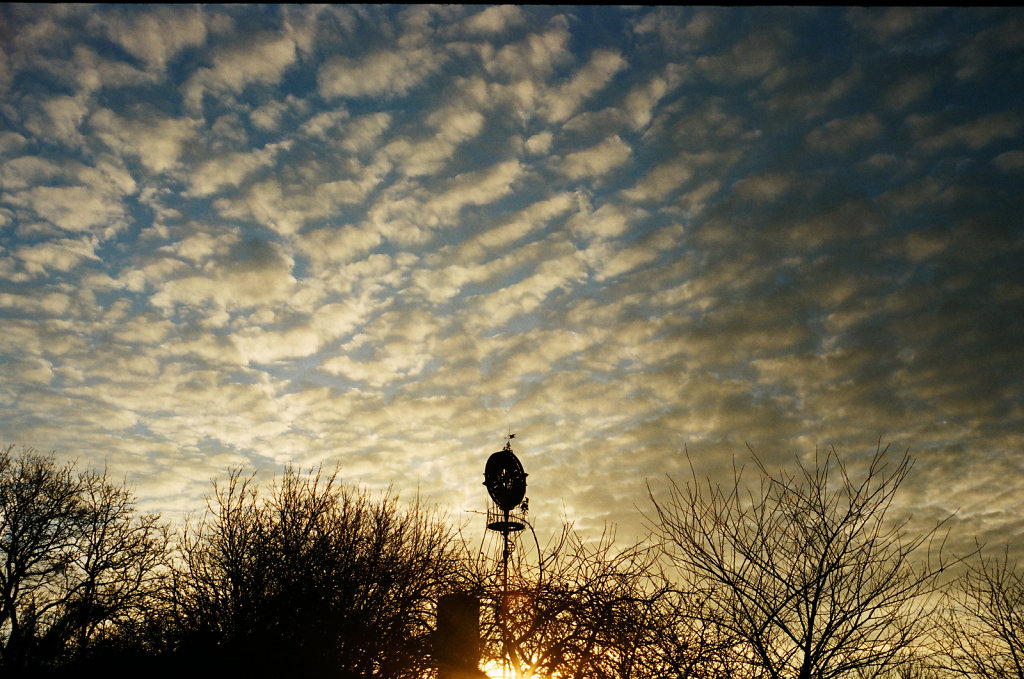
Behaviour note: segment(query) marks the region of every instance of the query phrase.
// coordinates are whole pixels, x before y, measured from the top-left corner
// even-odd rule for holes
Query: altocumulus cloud
[[[518,432],[537,524],[552,530],[564,511],[585,530],[615,521],[625,533],[639,533],[646,480],[686,471],[685,449],[700,473],[726,473],[748,443],[773,465],[833,444],[856,459],[888,440],[919,457],[905,500],[923,522],[960,508],[954,526],[957,545],[1019,536],[1019,498],[1024,490],[1024,240],[1018,195],[1024,176],[1024,16],[1016,10],[722,9],[544,7],[4,5],[0,60],[0,432],[4,438],[128,474],[145,506],[172,514],[197,509],[211,479],[242,463],[272,473],[285,464],[339,463],[346,479],[423,495],[459,511],[482,508],[481,465],[509,428]]]

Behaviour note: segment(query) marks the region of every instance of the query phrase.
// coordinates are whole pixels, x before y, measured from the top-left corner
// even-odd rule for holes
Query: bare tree
[[[422,677],[427,670],[437,596],[451,590],[457,567],[456,534],[437,513],[416,503],[403,507],[390,492],[377,498],[362,490],[344,487],[335,474],[323,475],[318,469],[306,474],[288,468],[264,498],[254,478],[234,471],[225,485],[216,487],[205,517],[185,531],[181,540],[181,563],[176,572],[176,608],[187,646],[213,653],[212,659],[236,672],[281,670],[290,673],[369,677]]]
[[[940,643],[942,664],[946,670],[960,676],[981,679],[1024,679],[1024,573],[1010,559],[1007,547],[1000,556],[986,556],[979,547],[976,558],[950,590],[946,608],[943,613]]]
[[[690,602],[675,592],[657,564],[658,553],[646,540],[620,547],[611,531],[589,540],[566,524],[558,535],[542,548],[526,539],[513,551],[511,573],[507,579],[493,556],[476,564],[480,575],[476,588],[482,599],[482,634],[485,660],[508,664],[516,677],[583,677],[599,679],[626,679],[717,676],[728,677],[728,673],[711,673],[712,666],[720,670],[723,648],[714,634],[692,634],[695,630],[684,623]]]
[[[126,486],[113,484],[105,473],[75,472],[72,464],[59,466],[52,455],[42,455],[28,448],[15,453],[12,445],[0,450],[0,661],[6,669],[23,669],[31,665],[54,664],[83,655],[96,638],[116,633],[119,626],[133,624],[144,614],[159,589],[167,545],[167,532],[157,516],[136,514],[133,495]]]
[[[896,494],[913,465],[907,453],[892,463],[885,449],[878,448],[861,480],[853,479],[833,449],[810,466],[798,461],[796,473],[770,474],[755,454],[754,459],[761,480],[748,490],[742,468],[735,471],[732,483],[725,487],[696,479],[684,486],[671,482],[669,500],[654,502],[653,526],[665,540],[667,555],[706,603],[705,622],[722,628],[740,641],[752,674],[771,678],[826,679],[850,676],[871,676],[904,663],[927,627],[938,576],[945,566],[937,538],[942,524],[920,534],[910,533],[908,519],[894,521],[890,515]]]
[[[727,629],[711,621],[707,595],[693,588],[681,587],[676,574],[676,583],[659,600],[658,612],[651,618],[647,628],[648,641],[643,669],[637,676],[671,679],[748,679],[750,675],[748,664],[742,654],[738,638]],[[667,582],[672,579],[663,575]]]

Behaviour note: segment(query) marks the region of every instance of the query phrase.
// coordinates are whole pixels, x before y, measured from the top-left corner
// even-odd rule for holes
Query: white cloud
[[[549,257],[538,265],[531,275],[513,284],[489,293],[473,296],[469,301],[474,312],[473,317],[465,319],[470,331],[479,334],[484,334],[502,326],[515,317],[535,311],[551,293],[559,289],[568,288],[586,278],[586,269],[581,257],[574,249],[555,240],[547,244]]]
[[[486,117],[480,111],[468,109],[462,105],[457,107],[449,107],[433,114],[427,118],[427,123],[435,127],[439,136],[454,143],[461,143],[478,135],[484,127]]]
[[[513,81],[530,82],[544,82],[557,67],[572,60],[572,55],[569,49],[570,34],[563,21],[555,20],[545,32],[531,34],[518,43],[506,45],[493,54],[484,54],[485,69],[494,74],[509,78]]]
[[[540,201],[533,203],[497,226],[482,232],[469,242],[471,247],[476,244],[488,249],[502,248],[511,245],[528,234],[544,227],[546,223],[571,211],[577,205],[573,194],[562,193]]]
[[[534,135],[527,139],[524,145],[526,150],[533,155],[542,155],[548,153],[552,146],[553,138],[553,134],[549,131],[545,130]]]
[[[62,167],[53,161],[39,156],[24,155],[14,158],[4,163],[0,168],[0,185],[10,192],[26,189],[34,185],[49,182],[58,178],[64,178],[66,174],[66,168]]]
[[[677,225],[660,231],[653,236],[641,239],[637,242],[624,247],[614,247],[607,242],[598,242],[590,246],[583,254],[588,264],[594,272],[596,280],[606,280],[635,270],[657,261],[662,253],[676,247],[682,228]]]
[[[502,33],[510,27],[522,24],[525,18],[521,9],[514,5],[500,5],[488,7],[467,18],[464,22],[465,29],[472,34],[485,35],[490,35]]]
[[[428,219],[427,224],[431,226],[443,226],[445,222],[452,219],[463,207],[487,205],[509,194],[515,181],[524,173],[524,167],[516,160],[509,160],[476,172],[458,175],[447,190],[426,204],[425,211],[434,218]]]
[[[688,51],[698,49],[709,36],[713,35],[716,25],[720,23],[719,15],[713,8],[704,8],[698,9],[689,14],[680,7],[659,7],[647,13],[635,23],[634,30],[640,36],[651,34],[658,36],[666,49]]]
[[[635,220],[646,216],[646,212],[636,208],[621,207],[613,203],[606,203],[596,210],[590,210],[589,203],[584,203],[578,213],[572,216],[568,223],[572,230],[586,237],[602,240],[615,238],[628,232]]]
[[[88,104],[82,97],[58,96],[46,100],[42,106],[48,121],[30,121],[28,127],[39,136],[45,138],[55,138],[68,144],[78,145],[82,138],[78,129],[86,115],[88,111]]]
[[[135,86],[150,82],[152,78],[145,73],[124,62],[108,60],[89,48],[78,44],[73,51],[73,61],[71,66],[75,85],[79,95],[89,95],[106,88],[113,89],[129,86]]]
[[[269,145],[255,151],[230,153],[210,159],[202,163],[188,175],[191,195],[206,196],[216,193],[226,187],[236,187],[252,174],[261,169],[273,165],[278,155],[292,147],[291,140]]]
[[[786,38],[785,34],[771,30],[755,31],[744,37],[734,44],[730,50],[717,55],[700,57],[696,61],[697,66],[710,80],[726,83],[756,79],[764,76],[781,62],[783,45]]]
[[[626,163],[629,159],[631,154],[631,147],[617,135],[613,135],[596,145],[583,150],[568,154],[558,162],[558,167],[561,172],[572,179],[599,177]]]
[[[284,184],[273,176],[253,184],[244,195],[227,197],[216,200],[213,206],[221,216],[242,220],[250,219],[265,225],[282,235],[294,235],[308,223],[329,216],[341,206],[359,204],[379,182],[381,177],[373,167],[366,169],[363,175],[352,179],[342,179],[320,183],[310,186],[303,184]]]
[[[234,310],[265,304],[273,304],[285,302],[292,293],[296,282],[292,275],[293,261],[277,246],[265,241],[238,241],[226,259],[208,260],[198,272],[168,280],[165,276],[148,274],[157,289],[150,298],[150,303],[166,312],[178,306],[209,309],[209,305],[213,305],[212,312],[221,309]]]
[[[354,154],[360,154],[377,148],[383,135],[389,128],[391,124],[391,115],[379,112],[356,117],[348,121],[342,128],[342,148]]]
[[[630,122],[631,127],[638,130],[644,128],[651,122],[654,110],[658,103],[668,91],[670,85],[665,78],[659,76],[652,79],[646,83],[635,87],[627,94],[623,105]]]
[[[287,69],[295,63],[297,56],[296,44],[290,35],[263,34],[246,36],[245,43],[217,49],[211,55],[212,66],[196,70],[181,88],[190,112],[201,113],[203,96],[207,93],[218,95],[229,93],[238,94],[249,84],[272,84],[279,81]]]
[[[625,190],[622,194],[631,201],[647,201],[663,199],[669,194],[685,185],[693,177],[693,161],[685,155],[660,163],[643,175],[642,179],[629,189]]]
[[[902,7],[891,7],[884,10],[872,11],[863,8],[849,10],[849,18],[851,23],[863,33],[868,39],[880,43],[895,39],[901,34],[906,33],[927,16],[928,12],[920,8]]]
[[[153,172],[163,172],[177,166],[185,145],[197,135],[197,122],[187,118],[169,118],[157,114],[135,118],[125,118],[108,109],[100,109],[90,117],[89,124],[98,137],[110,148],[121,153],[136,156],[146,168]]]
[[[27,139],[22,135],[16,132],[10,131],[0,131],[0,155],[6,156],[14,152],[20,151],[27,144]]]
[[[326,267],[358,260],[381,244],[381,234],[374,229],[362,226],[347,225],[339,227],[324,227],[303,232],[296,243],[309,258],[319,267]]]
[[[266,330],[259,327],[250,327],[235,333],[232,338],[244,363],[271,363],[285,359],[309,356],[317,352],[322,345],[322,337],[313,329],[305,325],[299,325],[282,331]]]
[[[12,203],[30,208],[41,218],[66,231],[80,232],[98,229],[105,235],[124,226],[124,207],[118,197],[86,186],[40,186],[20,193],[9,198]]]
[[[64,316],[73,305],[73,301],[70,296],[62,292],[36,292],[30,295],[6,293],[0,293],[0,306],[18,310],[29,316],[35,317]],[[9,338],[13,339],[16,334],[5,328],[5,332]]]
[[[168,62],[184,49],[204,44],[208,36],[207,19],[200,8],[184,6],[157,6],[148,8],[143,12],[120,13],[110,12],[95,15],[92,22],[102,24],[110,37],[132,55],[145,62],[151,68],[162,73]]]
[[[319,92],[325,98],[347,97],[354,98],[370,96],[401,96],[418,86],[429,76],[438,71],[444,60],[443,55],[425,48],[406,50],[380,51],[359,59],[335,57],[322,66],[318,74]]]
[[[458,144],[437,134],[423,139],[396,138],[389,142],[382,150],[382,154],[393,168],[408,177],[420,177],[434,174],[441,170],[455,154]]]
[[[331,374],[343,376],[351,380],[375,387],[379,387],[420,375],[430,359],[430,349],[422,344],[400,341],[390,341],[383,348],[376,350],[370,358],[354,359],[347,355],[339,355],[328,359],[321,365],[321,369]]]
[[[95,241],[89,238],[73,239],[66,238],[17,248],[12,253],[21,261],[28,272],[34,274],[44,274],[48,271],[67,271],[76,267],[84,260],[98,260],[95,251]]]
[[[605,87],[617,73],[627,67],[627,62],[618,52],[610,50],[595,50],[589,61],[575,73],[569,82],[556,90],[552,90],[545,98],[544,104],[548,120],[555,122],[565,121],[575,113],[583,102]]]

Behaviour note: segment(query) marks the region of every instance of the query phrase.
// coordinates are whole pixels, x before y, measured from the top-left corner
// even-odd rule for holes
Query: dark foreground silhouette
[[[834,679],[856,676],[937,678],[944,676],[1024,678],[1015,657],[1024,657],[1024,639],[1014,621],[1024,613],[1024,576],[1004,551],[1001,559],[981,551],[963,560],[936,557],[946,525],[915,535],[891,515],[892,501],[912,467],[909,456],[892,457],[882,448],[864,461],[867,470],[855,475],[834,452],[780,472],[770,472],[754,457],[753,475],[739,471],[731,484],[671,484],[667,493],[652,492],[647,519],[654,536],[633,544],[618,545],[610,533],[588,540],[567,525],[531,557],[521,545],[514,551],[511,576],[464,539],[457,527],[436,509],[342,485],[336,472],[285,470],[273,483],[262,485],[238,469],[214,485],[205,514],[174,531],[154,516],[137,512],[131,491],[104,475],[59,464],[53,455],[0,448],[0,674],[5,677],[370,677],[411,679],[455,677],[455,666],[502,659],[522,674],[603,679],[772,677]],[[445,603],[471,607],[479,615],[477,631],[446,622]]]

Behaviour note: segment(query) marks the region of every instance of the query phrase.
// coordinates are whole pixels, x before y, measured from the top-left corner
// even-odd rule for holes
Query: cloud
[[[416,49],[389,51],[379,51],[358,59],[339,57],[332,58],[321,67],[317,76],[320,95],[326,98],[357,98],[371,96],[402,96],[422,84],[424,80],[437,71],[444,63],[444,55],[425,47]]]
[[[560,522],[564,506],[586,527],[609,521],[640,530],[631,506],[645,493],[643,478],[687,473],[686,447],[699,473],[725,474],[748,442],[774,464],[834,443],[856,460],[880,438],[921,453],[907,497],[934,514],[943,502],[982,516],[979,488],[1003,484],[977,529],[989,537],[1012,536],[1021,481],[1004,457],[1020,429],[1022,258],[1012,199],[1023,163],[1022,126],[1008,80],[1024,47],[1014,12],[607,7],[597,13],[573,7],[286,7],[256,12],[232,7],[10,7],[0,9],[12,29],[0,62],[0,272],[5,341],[0,349],[0,428],[27,443],[128,474],[145,508],[199,508],[211,478],[240,463],[269,472],[285,463],[340,462],[348,479],[424,494],[446,506],[482,508],[487,497],[467,483],[510,427],[531,477],[531,506],[541,531]],[[948,475],[980,459],[974,479],[950,486]],[[940,499],[926,493],[938,485],[953,489]]]
[[[277,129],[281,123],[284,116],[290,113],[305,114],[309,108],[309,103],[305,100],[299,99],[289,94],[282,100],[268,101],[251,112],[249,118],[253,125],[261,130],[270,131]]]
[[[663,199],[669,194],[685,185],[693,176],[693,161],[685,155],[661,162],[643,175],[642,179],[629,189],[624,191],[623,195],[629,200],[639,202]]]
[[[102,25],[108,36],[132,55],[146,63],[148,67],[158,72],[163,72],[170,61],[184,49],[201,45],[206,42],[209,32],[206,22],[211,21],[223,24],[223,20],[205,16],[202,8],[188,7],[157,6],[147,7],[145,11],[131,10],[120,12],[107,12],[94,16],[92,23]]]
[[[605,87],[615,74],[627,67],[627,63],[619,53],[611,50],[596,50],[585,65],[576,72],[567,84],[549,92],[544,101],[545,114],[549,121],[558,122],[568,120],[584,101]]]
[[[489,7],[472,15],[465,20],[463,25],[470,34],[489,35],[499,34],[506,31],[512,26],[521,25],[525,19],[522,11],[514,5],[503,5]]]
[[[18,247],[14,252],[14,256],[20,260],[27,271],[31,274],[44,274],[48,271],[68,271],[76,267],[84,260],[98,261],[99,257],[95,253],[95,241],[86,238],[74,240],[65,238],[53,241],[48,241],[31,246]]]
[[[1024,151],[1018,150],[1014,150],[1001,153],[993,159],[993,164],[1001,170],[1008,172],[1021,169],[1024,165]]]
[[[624,103],[624,108],[629,118],[631,127],[638,130],[647,126],[652,119],[654,110],[658,103],[666,94],[672,85],[667,78],[655,77],[646,83],[635,87],[627,94]]]
[[[250,327],[235,333],[232,338],[237,347],[242,361],[249,364],[256,363],[268,364],[282,360],[309,356],[317,352],[322,347],[322,338],[315,330],[305,325],[299,325],[280,331],[267,331],[259,327]]]
[[[223,217],[241,220],[251,220],[264,225],[283,235],[297,234],[307,223],[323,219],[342,206],[359,204],[379,182],[381,178],[377,170],[372,167],[366,169],[361,176],[318,183],[311,186],[303,183],[283,183],[273,175],[251,185],[243,195],[230,195],[214,201],[214,208]],[[261,160],[257,158],[243,158],[242,170],[246,170],[245,161]]]
[[[768,173],[740,179],[734,187],[737,195],[741,197],[761,202],[774,202],[781,196],[792,189],[796,182],[796,178],[792,174],[774,173]]]
[[[918,142],[917,148],[923,153],[935,153],[954,147],[964,147],[974,150],[981,149],[1000,139],[1017,137],[1024,125],[1020,116],[1014,113],[996,113],[980,117],[971,121],[952,126],[946,126],[935,120],[921,120],[922,127],[926,127],[930,133]]]
[[[690,51],[698,49],[715,33],[716,26],[721,22],[720,13],[712,8],[699,8],[695,11],[686,11],[681,8],[659,7],[645,14],[635,22],[634,31],[638,36],[654,35],[659,38],[663,47],[675,51]]]
[[[884,128],[876,115],[869,113],[865,113],[840,119],[831,120],[808,134],[807,142],[812,149],[821,152],[842,154],[850,151],[867,142],[875,140],[882,136],[884,132]]]
[[[521,41],[505,45],[495,52],[484,52],[484,67],[488,72],[513,82],[544,82],[553,72],[555,68],[572,61],[573,57],[569,49],[570,34],[563,20],[557,17],[552,19],[545,31],[530,34]]]
[[[420,375],[434,354],[437,323],[430,315],[422,311],[387,311],[365,326],[344,348],[348,353],[334,356],[323,363],[321,369],[331,374],[342,375],[349,379],[375,386],[381,386]],[[351,353],[363,354],[357,359],[352,358]]]
[[[549,131],[545,131],[536,134],[527,139],[524,144],[526,151],[534,155],[541,155],[546,153],[551,149],[553,141],[553,134]]]
[[[899,110],[904,110],[928,96],[932,91],[936,84],[934,75],[929,73],[911,73],[901,78],[887,88],[884,94],[884,100],[887,106]]]
[[[270,304],[284,302],[294,289],[295,280],[292,276],[293,261],[276,245],[267,241],[254,239],[244,240],[236,238],[229,254],[204,262],[201,268],[187,275],[165,280],[161,277],[156,279],[157,290],[149,298],[154,306],[167,312],[179,306],[205,308],[212,304],[215,309],[239,310],[262,304]]]
[[[216,193],[226,187],[236,187],[251,175],[259,170],[273,165],[278,154],[288,150],[292,145],[291,140],[271,145],[249,152],[236,152],[209,159],[198,166],[188,177],[191,195],[206,196]]]
[[[164,172],[177,166],[186,144],[198,135],[197,122],[188,118],[171,118],[156,114],[130,118],[125,118],[108,109],[99,109],[90,117],[89,124],[94,132],[111,150],[136,157],[150,172]]]
[[[788,42],[788,34],[778,30],[764,29],[743,37],[727,51],[713,56],[701,56],[696,61],[696,66],[709,80],[716,82],[731,83],[750,80],[763,77],[780,63],[784,47]]]
[[[867,11],[863,9],[851,9],[848,13],[850,22],[867,38],[878,43],[884,43],[910,31],[916,27],[932,13],[927,10],[919,8],[894,7],[879,11]]]
[[[586,149],[567,154],[558,163],[558,170],[571,179],[575,179],[599,177],[606,174],[627,162],[631,154],[631,147],[617,135],[613,135],[596,145]]]
[[[26,127],[39,137],[56,139],[70,145],[78,145],[82,139],[78,129],[89,109],[87,102],[82,97],[60,96],[48,99],[41,104],[46,118],[29,121]]]
[[[125,224],[125,211],[119,197],[84,186],[68,186],[64,187],[38,186],[19,193],[8,198],[12,204],[30,209],[40,218],[68,232],[83,232],[96,229],[106,232],[122,228]]]
[[[579,212],[571,217],[567,223],[572,230],[590,238],[594,238],[602,240],[614,238],[621,236],[629,231],[635,218],[646,214],[641,210],[633,208],[623,207],[611,202],[605,204],[595,210],[591,209],[589,202],[584,202],[580,207]]]
[[[501,327],[517,316],[533,312],[555,291],[570,287],[586,277],[585,265],[575,250],[555,239],[548,242],[549,256],[539,263],[531,274],[519,281],[488,294],[475,295],[469,299],[470,307],[477,312],[471,317],[465,319],[470,331],[478,335],[482,335]]]
[[[524,172],[524,167],[516,160],[509,160],[476,172],[457,175],[449,188],[435,198],[428,201],[425,207],[425,212],[432,217],[427,219],[427,225],[438,226],[451,219],[462,209],[467,206],[485,206],[510,193],[515,182]]]
[[[189,111],[196,113],[201,111],[204,95],[208,93],[217,96],[224,94],[237,94],[250,84],[276,84],[297,59],[296,43],[291,36],[271,33],[247,36],[245,42],[215,49],[210,56],[211,66],[197,69],[182,86],[182,92]]]

